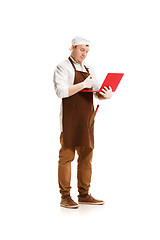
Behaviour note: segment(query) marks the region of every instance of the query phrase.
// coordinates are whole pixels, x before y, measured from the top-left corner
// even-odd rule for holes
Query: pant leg
[[[71,175],[71,163],[74,159],[75,155],[75,149],[73,148],[65,148],[63,145],[63,133],[61,133],[60,137],[61,149],[59,150],[59,154],[58,171],[58,180],[59,184],[60,192],[62,196],[69,195],[70,193],[71,185],[70,187]]]
[[[87,194],[89,191],[91,179],[92,171],[92,163],[93,149],[90,148],[85,146],[81,146],[83,147],[78,147],[76,148],[78,155],[77,173],[78,186],[78,190],[80,195],[85,194]]]

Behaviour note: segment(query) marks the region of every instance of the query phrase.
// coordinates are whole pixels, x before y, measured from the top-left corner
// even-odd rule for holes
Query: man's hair
[[[88,47],[90,45],[85,45]],[[78,45],[75,45],[76,48]]]

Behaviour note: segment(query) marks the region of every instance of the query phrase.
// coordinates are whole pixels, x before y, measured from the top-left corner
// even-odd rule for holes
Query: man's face
[[[81,64],[87,56],[89,50],[89,46],[87,45],[79,45],[75,46],[72,46],[72,52],[71,56],[79,63]]]

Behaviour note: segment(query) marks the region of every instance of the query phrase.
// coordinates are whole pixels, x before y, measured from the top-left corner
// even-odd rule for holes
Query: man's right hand
[[[85,88],[91,88],[93,85],[92,75],[89,75],[83,82],[84,89]]]

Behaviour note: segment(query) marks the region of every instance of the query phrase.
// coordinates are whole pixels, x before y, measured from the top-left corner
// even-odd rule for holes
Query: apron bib
[[[93,92],[79,92],[69,97],[65,98],[62,99],[63,112],[62,123],[63,127],[63,131],[64,147],[70,147],[87,146],[91,148],[92,150],[94,147],[94,118],[95,116],[93,102]],[[70,57],[69,60],[74,68],[75,72],[74,84],[80,83],[84,81],[89,75],[89,73],[88,68],[85,67],[87,71],[88,72],[77,71]]]

